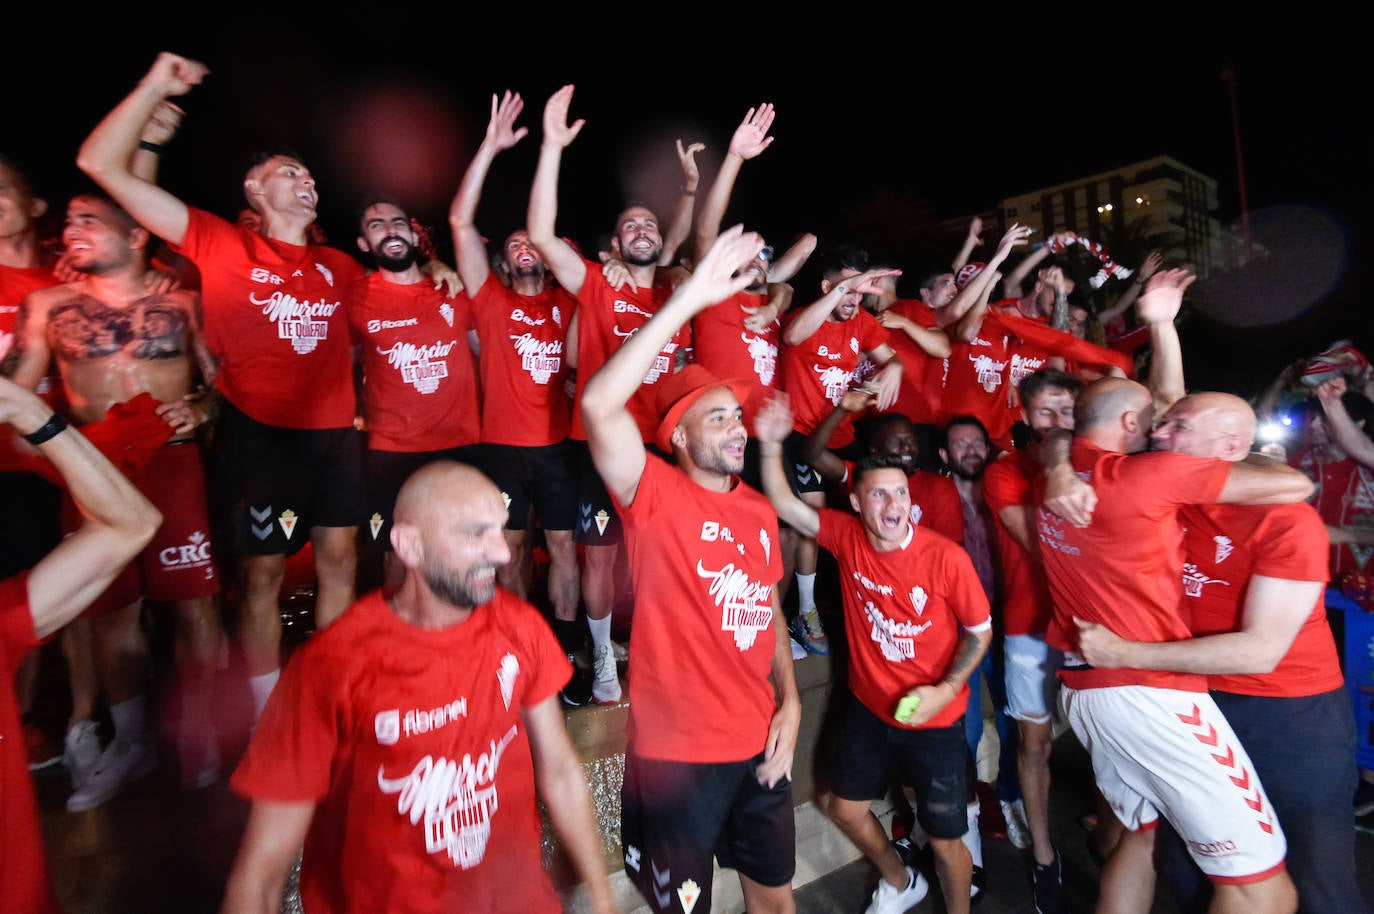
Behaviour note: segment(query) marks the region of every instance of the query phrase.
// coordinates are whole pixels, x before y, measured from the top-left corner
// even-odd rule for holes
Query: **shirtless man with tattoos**
[[[154,740],[142,691],[149,651],[138,621],[143,597],[174,604],[179,714],[177,741],[182,782],[187,788],[207,785],[218,777],[219,757],[208,721],[215,668],[224,646],[218,599],[220,585],[212,549],[201,450],[194,432],[211,417],[210,397],[201,393],[214,378],[215,364],[202,338],[199,294],[185,289],[161,292],[161,275],[147,265],[150,234],[107,197],[79,193],[69,204],[63,238],[73,268],[84,275],[74,282],[32,292],[22,303],[16,328],[21,352],[14,379],[32,389],[54,363],[62,380],[71,418],[78,426],[98,422],[114,407],[147,393],[157,403],[156,412],[167,424],[167,438],[133,481],[160,509],[165,518],[153,542],[72,626],[67,646],[72,672],[73,707],[65,754],[75,790],[67,802],[71,812],[95,807],[156,766]],[[93,719],[97,689],[102,691],[115,726],[114,740],[102,749]]]

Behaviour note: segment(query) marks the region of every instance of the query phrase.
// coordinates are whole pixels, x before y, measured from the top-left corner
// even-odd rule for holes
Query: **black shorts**
[[[507,530],[522,530],[526,528],[531,509],[544,530],[564,531],[573,529],[578,505],[576,481],[569,442],[565,441],[541,447],[528,447],[494,444],[483,444],[484,470],[500,489],[507,500],[510,513]]]
[[[851,694],[843,725],[832,781],[833,792],[841,798],[856,801],[880,799],[888,794],[894,773],[915,792],[918,820],[930,836],[945,839],[960,838],[967,829],[967,805],[969,801],[968,754],[963,718],[948,727],[916,729],[895,726],[877,717]]]
[[[322,429],[290,429],[262,424],[223,400],[213,439],[212,468],[233,523],[235,548],[243,555],[292,555],[308,542],[312,527],[356,527],[366,518],[361,433],[353,427]]]
[[[793,492],[799,497],[807,493],[826,491],[826,484],[819,471],[809,465],[803,456],[805,443],[808,436],[794,429],[783,442],[783,458],[786,475]]]
[[[366,449],[363,456],[366,484],[368,517],[362,531],[362,541],[368,550],[391,551],[390,534],[396,498],[402,484],[419,468],[435,460],[451,460],[479,467],[480,446],[475,444],[445,450],[416,452],[406,452]]]
[[[9,577],[33,567],[60,542],[59,509],[62,490],[37,474],[25,471],[0,471],[0,514],[4,515],[0,528],[0,579]]]
[[[626,871],[654,911],[711,910],[713,860],[768,888],[790,884],[795,872],[795,824],[791,782],[787,779],[770,788],[759,783],[754,772],[763,759],[762,754],[748,760],[724,763],[688,763],[636,757],[632,746],[626,757],[622,795],[621,832]],[[693,906],[685,903],[680,894],[690,892],[692,882],[701,894]]]
[[[574,540],[578,545],[597,546],[617,545],[623,541],[623,527],[616,506],[597,471],[591,457],[588,442],[576,439],[568,439],[569,460],[576,481],[577,501],[574,531]]]

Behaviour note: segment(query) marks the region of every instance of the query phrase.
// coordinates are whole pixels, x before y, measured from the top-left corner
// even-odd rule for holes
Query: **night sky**
[[[558,229],[588,249],[627,199],[644,199],[666,214],[681,183],[672,139],[702,140],[703,192],[734,128],[751,105],[770,100],[777,108],[773,147],[743,167],[727,222],[741,220],[778,244],[811,230],[826,244],[863,236],[872,213],[896,211],[912,221],[963,218],[1010,196],[1165,154],[1218,179],[1221,223],[1239,222],[1241,203],[1232,101],[1221,72],[1232,63],[1251,231],[1271,253],[1265,264],[1219,281],[1217,314],[1195,314],[1185,327],[1190,385],[1251,393],[1286,363],[1346,336],[1374,356],[1374,319],[1365,300],[1374,144],[1363,121],[1370,78],[1341,49],[1340,24],[1283,22],[1256,38],[1256,27],[1107,23],[1087,9],[1059,8],[1054,27],[1001,21],[903,22],[847,6],[808,23],[801,12],[772,6],[756,21],[741,6],[733,23],[687,24],[687,9],[656,9],[641,23],[627,10],[585,9],[559,23],[520,10],[492,10],[481,23],[447,25],[454,8],[404,16],[372,6],[366,14],[303,15],[295,8],[255,8],[207,29],[174,24],[120,30],[145,37],[110,43],[94,22],[47,44],[12,42],[5,67],[35,78],[11,82],[1,149],[28,164],[59,211],[80,180],[72,162],[83,135],[130,89],[164,47],[203,60],[212,68],[206,83],[179,101],[188,113],[181,134],[167,149],[160,181],[189,203],[232,217],[243,204],[239,184],[250,154],[280,144],[298,149],[320,182],[322,224],[334,244],[352,251],[357,200],[373,189],[399,197],[447,243],[446,208],[486,125],[491,93],[509,88],[523,94],[529,137],[496,160],[479,212],[479,227],[495,237],[522,223],[537,152],[543,103],[560,84],[575,83],[573,114],[588,123],[563,160]],[[951,251],[909,251],[911,263],[952,257]],[[988,255],[996,240],[990,231],[974,259]],[[800,302],[815,290],[798,286]]]

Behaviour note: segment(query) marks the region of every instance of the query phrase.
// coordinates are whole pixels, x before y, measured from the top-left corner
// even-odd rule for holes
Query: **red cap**
[[[690,364],[658,384],[656,395],[656,409],[661,418],[656,435],[656,444],[666,453],[672,453],[671,436],[685,413],[700,396],[708,391],[721,386],[729,387],[742,406],[754,387],[749,379],[719,379],[702,365]]]

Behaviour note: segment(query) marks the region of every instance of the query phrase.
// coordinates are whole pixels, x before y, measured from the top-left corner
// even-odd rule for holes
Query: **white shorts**
[[[1005,686],[1008,716],[1013,719],[1038,724],[1049,723],[1054,716],[1060,683],[1057,673],[1063,664],[1063,653],[1047,644],[1043,634],[1005,635],[1003,645]]]
[[[1249,757],[1209,694],[1135,685],[1077,690],[1062,688],[1063,702],[1071,728],[1090,753],[1098,787],[1122,823],[1130,830],[1152,827],[1163,814],[1182,837],[1196,863],[1214,883],[1243,883],[1260,881],[1273,875],[1285,862],[1286,840]]]

